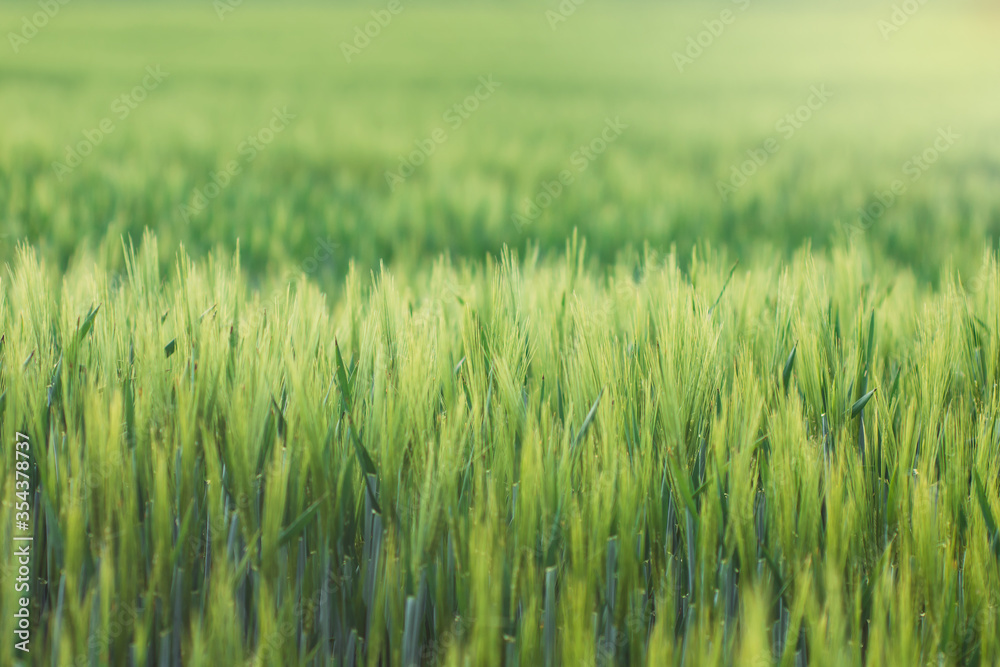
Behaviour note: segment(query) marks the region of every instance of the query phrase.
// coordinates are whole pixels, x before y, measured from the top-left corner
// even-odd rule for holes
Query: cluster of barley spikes
[[[237,259],[192,261],[181,255],[172,269],[160,271],[154,238],[126,245],[127,276],[118,282],[101,269],[82,265],[58,275],[25,247],[2,281],[2,437],[7,453],[19,430],[33,441],[33,662],[56,665],[285,665],[996,664],[1000,657],[1000,421],[1000,273],[991,257],[975,292],[947,274],[936,288],[867,261],[860,251],[801,253],[787,266],[731,266],[723,257],[624,256],[609,269],[590,265],[575,238],[559,257],[513,256],[459,266],[446,261],[409,276],[351,274],[334,296],[303,280],[274,305],[248,288]],[[1,608],[15,609],[12,569],[14,458],[5,454],[0,465]],[[0,617],[5,664],[12,660],[13,618]]]

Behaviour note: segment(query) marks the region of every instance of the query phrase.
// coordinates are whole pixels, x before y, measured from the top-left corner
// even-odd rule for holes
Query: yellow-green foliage
[[[303,278],[274,303],[248,290],[237,259],[178,260],[161,274],[156,241],[150,234],[136,251],[126,244],[127,279],[115,285],[101,269],[74,268],[60,278],[25,247],[2,284],[3,442],[13,443],[16,429],[31,437],[38,493],[33,498],[35,569],[46,584],[33,606],[38,655],[58,654],[59,664],[177,659],[187,664],[296,664],[353,655],[364,664],[418,660],[435,663],[690,664],[844,664],[993,663],[999,659],[1000,549],[998,541],[1000,273],[988,254],[978,292],[945,277],[940,291],[917,286],[907,273],[879,269],[857,251],[821,257],[802,251],[786,266],[755,265],[731,270],[723,256],[693,257],[683,272],[673,254],[624,256],[606,271],[590,261],[574,236],[562,260],[513,255],[462,268],[443,259],[429,275],[351,274],[334,302]],[[10,563],[14,458],[1,462],[3,562]],[[9,568],[0,595],[4,610],[14,606]]]
[[[1000,665],[1000,279],[993,242],[1000,235],[997,11],[985,0],[923,3],[897,32],[879,28],[895,11],[882,3],[696,2],[399,2],[403,8],[363,51],[347,59],[342,48],[389,0],[363,4],[212,1],[117,3],[15,0],[0,7],[5,34],[0,65],[0,487],[0,667],[26,657],[12,648],[18,603],[17,503],[30,504],[31,664],[61,665],[842,665]],[[737,17],[694,61],[679,68],[677,58],[725,7]],[[168,73],[128,114],[117,100],[144,80],[149,66]],[[292,117],[265,149],[246,151],[246,138],[268,127],[277,110]],[[27,44],[9,40],[43,7],[60,7]],[[499,85],[456,125],[453,107],[478,91],[485,76]],[[790,136],[786,120],[819,89],[827,92]],[[582,155],[611,123],[622,128],[593,160]],[[390,177],[415,153],[420,161],[403,183]],[[30,438],[30,459],[17,459],[18,432]],[[934,160],[913,174],[913,159],[932,149]],[[780,149],[759,165],[762,147],[779,138]],[[556,25],[549,15],[558,6],[576,9]]]
[[[683,257],[702,240],[721,241],[745,258],[785,260],[806,242],[825,250],[855,236],[932,281],[950,258],[963,271],[975,272],[983,238],[1000,238],[1000,206],[995,195],[1000,144],[996,130],[1000,52],[996,10],[985,0],[929,2],[899,31],[884,39],[877,24],[893,14],[891,3],[805,3],[726,0],[716,7],[694,2],[587,2],[553,30],[545,15],[561,2],[400,2],[404,9],[359,56],[347,61],[340,48],[385,4],[243,2],[219,21],[214,8],[237,1],[69,3],[30,43],[0,62],[0,259],[10,261],[15,240],[27,239],[62,267],[82,245],[120,269],[119,238],[154,229],[167,263],[181,242],[196,258],[221,246],[230,254],[239,238],[245,266],[254,273],[300,267],[336,285],[352,257],[365,272],[382,261],[412,265],[443,252],[476,259],[535,239],[543,249],[559,249],[574,226],[589,239],[591,255],[610,262],[623,245],[677,246]],[[739,16],[694,64],[679,71],[674,58],[724,8]],[[770,138],[781,147],[725,200],[718,188]],[[115,127],[68,175],[53,168],[106,117]],[[146,66],[158,66],[169,75],[122,119],[114,102],[144,80]],[[386,180],[437,128],[447,136],[401,185]],[[249,150],[246,138],[267,126],[276,106],[297,117],[262,151]],[[949,128],[959,138],[924,171],[903,168]],[[781,122],[809,99],[812,87],[824,87],[831,97],[799,128]],[[242,169],[188,217],[181,214],[232,160]],[[628,127],[592,161],[579,150],[600,136],[609,117]],[[0,24],[17,31],[23,15],[39,11],[36,2],[17,0],[0,5]],[[486,75],[500,85],[463,120],[452,108],[475,92]],[[864,221],[858,213],[890,192],[895,179],[907,188],[882,215]],[[545,207],[546,186],[566,171],[574,179]],[[322,243],[336,244],[333,255],[315,264]],[[544,204],[531,218],[528,199]]]

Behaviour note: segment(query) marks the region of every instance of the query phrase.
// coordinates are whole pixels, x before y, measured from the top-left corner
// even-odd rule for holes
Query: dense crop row
[[[19,430],[32,438],[37,477],[34,571],[43,583],[34,611],[41,614],[38,650],[78,664],[184,660],[184,664],[230,664],[236,655],[270,664],[297,664],[333,656],[355,665],[437,660],[452,664],[722,663],[899,664],[994,662],[999,658],[1000,393],[1000,275],[990,257],[972,287],[946,282],[938,293],[870,265],[858,254],[799,255],[787,267],[729,267],[720,257],[691,257],[689,273],[649,251],[598,272],[573,240],[561,262],[504,257],[465,269],[441,261],[429,272],[406,277],[350,275],[335,304],[304,280],[268,304],[247,291],[237,263],[178,259],[174,269],[161,276],[152,237],[127,258],[127,279],[116,283],[100,270],[73,269],[61,282],[26,249],[2,284],[3,443]],[[2,560],[8,568],[14,463],[0,462]],[[13,608],[12,589],[0,590],[3,609]],[[0,629],[10,637],[13,622],[5,614]]]

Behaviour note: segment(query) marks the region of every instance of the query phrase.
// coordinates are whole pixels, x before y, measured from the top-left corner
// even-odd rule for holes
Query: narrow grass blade
[[[579,444],[594,420],[598,407],[604,392],[604,388],[602,388],[593,404],[584,421],[574,438],[570,449],[571,455],[575,453]]]
[[[739,263],[738,261],[733,264],[730,270],[727,278],[718,296],[708,311],[708,315],[711,315],[723,296],[728,286]]]
[[[977,498],[986,526],[991,550],[999,561],[1000,559],[1000,531],[998,531],[998,526],[991,509],[985,489],[978,471],[974,471],[974,484]]]
[[[851,409],[851,417],[854,418],[859,415],[875,393],[875,388],[867,393],[855,402]]]
[[[316,501],[309,507],[286,528],[279,534],[277,545],[282,546],[297,536],[305,528],[315,515],[317,511],[326,498],[324,497]]]
[[[797,343],[796,343],[786,361],[782,374],[782,378],[783,388],[786,394],[787,394],[789,384],[796,356],[797,348]]]

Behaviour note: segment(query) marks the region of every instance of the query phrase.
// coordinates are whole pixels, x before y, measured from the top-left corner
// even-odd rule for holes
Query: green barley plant
[[[0,320],[0,665],[600,666],[677,665],[1000,665],[1000,227],[996,9],[982,0],[930,3],[884,27],[894,11],[871,3],[658,3],[394,2],[391,23],[348,59],[342,46],[390,3],[74,2],[11,0],[0,12]],[[738,17],[701,48],[695,38],[726,9]]]
[[[509,252],[466,269],[442,259],[428,277],[350,271],[335,302],[302,279],[267,313],[258,293],[248,290],[238,255],[193,261],[183,253],[163,272],[155,236],[122,248],[126,274],[121,282],[83,262],[63,277],[24,246],[2,282],[3,440],[12,443],[17,430],[31,438],[36,631],[32,659],[55,664],[617,664],[991,664],[1000,658],[999,414],[1000,272],[991,254],[986,287],[972,295],[951,275],[934,291],[870,262],[859,249],[823,257],[804,250],[785,266],[732,267],[723,255],[692,256],[685,272],[673,252],[624,255],[606,271],[588,257],[583,239],[571,238],[561,258]],[[4,563],[11,563],[12,506],[2,509]],[[14,492],[13,462],[5,457],[0,472],[5,500]],[[14,609],[13,589],[4,583],[2,608]],[[2,632],[12,637],[14,619],[4,614]],[[260,323],[245,336],[238,325],[246,319]]]

